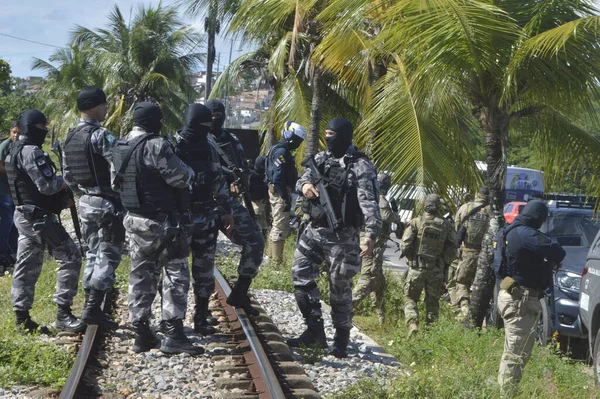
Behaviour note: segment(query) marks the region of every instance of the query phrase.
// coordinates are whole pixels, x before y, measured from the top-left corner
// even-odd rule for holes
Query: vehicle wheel
[[[600,337],[597,332],[594,345],[593,352],[593,366],[594,378],[596,386],[600,386]]]
[[[495,284],[493,295],[490,301],[490,305],[487,312],[486,319],[486,327],[491,327],[501,329],[499,328],[503,328],[503,321],[499,313],[498,306],[497,307],[498,301],[498,297],[500,288],[499,284]]]
[[[553,334],[555,330],[554,325],[554,319],[552,310],[548,303],[548,299],[549,298],[545,297],[540,300],[542,310],[538,324],[537,329],[537,340],[541,346],[545,346],[551,342]]]

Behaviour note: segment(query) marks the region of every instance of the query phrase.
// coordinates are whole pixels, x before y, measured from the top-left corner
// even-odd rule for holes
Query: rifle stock
[[[336,230],[339,226],[331,200],[324,184],[327,180],[319,171],[313,156],[309,156],[303,160],[301,164],[302,166],[311,170],[312,180],[317,182],[314,184],[319,194],[319,202],[322,207],[324,207],[329,227],[333,230]]]

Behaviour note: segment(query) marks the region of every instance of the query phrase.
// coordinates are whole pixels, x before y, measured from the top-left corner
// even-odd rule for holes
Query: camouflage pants
[[[263,259],[265,242],[258,225],[252,218],[242,204],[236,202],[232,208],[232,215],[234,219],[234,228],[232,233],[227,236],[231,242],[242,247],[241,257],[238,269],[239,276],[254,278],[258,272],[259,267]],[[225,234],[225,230],[221,227],[218,228]]]
[[[293,257],[292,274],[293,283],[296,289],[306,289],[310,303],[320,303],[320,292],[315,282],[319,274],[320,265],[324,263],[328,278],[330,290],[330,301],[334,328],[352,329],[352,279],[360,271],[360,251],[358,230],[350,227],[338,230],[337,234],[326,228],[316,228],[309,224],[304,230],[300,237]],[[314,315],[320,317],[321,308],[317,309]]]
[[[277,193],[272,185],[269,186],[269,195],[272,212],[272,222],[270,234],[270,240],[274,242],[283,241],[286,239],[289,234],[290,228],[289,224],[290,222],[290,212],[285,210],[286,206],[285,200]]]
[[[204,220],[195,224],[191,243],[192,257],[192,278],[194,291],[195,295],[204,298],[209,298],[215,288],[214,273],[214,265],[218,232],[218,227],[216,218],[211,220]]]
[[[42,270],[44,250],[46,246],[47,236],[33,229],[33,222],[27,220],[18,208],[14,214],[14,222],[19,234],[17,253],[17,261],[13,273],[11,295],[14,311],[28,311],[33,307],[35,286]],[[59,306],[71,306],[77,292],[82,260],[78,249],[76,245],[61,225],[55,224],[60,236],[64,236],[63,242],[52,249],[51,254],[56,260],[59,265],[57,272],[56,290],[52,300]]]
[[[254,211],[257,217],[257,221],[259,224],[262,231],[266,231],[269,229],[268,216],[268,211],[269,203],[267,199],[263,199],[256,201],[252,201]]]
[[[115,220],[116,209],[113,203],[101,197],[84,195],[79,200],[79,212],[83,237],[89,247],[86,254],[87,262],[83,274],[83,288],[87,290],[92,288],[101,291],[107,291],[113,287],[115,280],[115,271],[121,261],[121,250],[122,242],[113,244],[110,222]]]
[[[376,246],[373,252],[373,256],[366,256],[362,257],[361,274],[353,293],[353,300],[356,304],[361,301],[369,295],[373,298],[378,315],[383,316],[385,312],[384,294],[385,286],[385,277],[383,271],[383,257],[385,246]]]
[[[125,228],[129,235],[129,242],[131,262],[129,281],[129,304],[130,322],[147,321],[151,316],[151,306],[156,296],[158,283],[163,267],[162,280],[162,320],[184,319],[187,306],[187,296],[190,282],[188,262],[187,258],[166,260],[166,249],[158,253],[163,243],[164,222],[129,213],[125,216],[124,223]]]
[[[417,305],[423,290],[425,291],[426,319],[427,323],[432,323],[437,319],[439,312],[439,301],[442,290],[443,270],[438,264],[427,264],[422,260],[420,260],[420,268],[409,267],[404,287],[405,303],[405,319],[407,324],[414,323],[418,323],[418,309]]]
[[[476,273],[479,250],[475,250],[463,248],[461,251],[461,255],[454,275],[454,298],[450,297],[454,300],[453,305],[459,305],[464,300],[468,301],[470,297],[470,289]]]

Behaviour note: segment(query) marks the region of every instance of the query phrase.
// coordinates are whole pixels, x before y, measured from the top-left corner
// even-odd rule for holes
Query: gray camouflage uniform
[[[113,191],[111,187],[82,187],[75,182],[69,167],[66,152],[63,157],[64,178],[72,191],[80,195],[79,202],[79,214],[83,237],[89,247],[86,255],[87,261],[84,269],[82,285],[84,290],[88,290],[92,288],[102,291],[106,291],[112,288],[115,282],[115,271],[121,261],[121,248],[123,243],[113,243],[110,235],[106,233],[106,229],[111,229],[108,224],[117,220],[122,223],[124,213],[119,198],[119,194]],[[102,155],[111,166],[111,175],[115,176],[112,164],[112,150],[117,140],[110,131],[104,128],[94,119],[81,118],[78,127],[88,124],[100,127],[91,135],[90,142],[94,152]]]
[[[315,227],[311,221],[303,231],[298,241],[293,259],[292,274],[293,283],[296,288],[302,288],[307,292],[310,303],[317,305],[320,301],[320,292],[315,282],[319,274],[319,267],[324,262],[328,276],[330,291],[330,302],[334,327],[347,330],[352,329],[352,279],[360,270],[360,256],[359,231],[357,227],[345,226],[334,231],[326,227]],[[376,182],[377,174],[375,167],[368,159],[359,158],[348,168],[355,173],[348,174],[348,185],[357,188],[358,203],[364,217],[366,238],[376,239],[381,228],[381,221]],[[296,190],[302,193],[302,185],[313,182],[311,169],[305,168],[296,185]],[[315,155],[315,161],[318,165],[331,156],[328,150]],[[321,318],[321,306],[313,307],[311,316]]]
[[[42,269],[44,250],[47,241],[39,232],[34,230],[32,221],[26,219],[23,212],[23,206],[17,206],[14,215],[14,223],[19,233],[17,259],[12,278],[11,300],[15,311],[27,311],[32,308],[34,297],[34,289]],[[51,255],[55,258],[59,265],[57,272],[56,291],[52,300],[59,306],[71,306],[77,293],[78,283],[81,267],[81,257],[76,245],[56,219],[56,215],[50,215],[59,231],[65,238],[62,244],[52,249]],[[34,145],[26,145],[21,152],[21,159],[19,163],[25,167],[25,171],[33,181],[40,192],[45,195],[53,195],[64,189],[64,182],[63,178],[53,173],[50,168],[41,171],[39,164],[43,160],[48,163],[49,159],[40,148]],[[11,162],[11,158],[7,158],[6,163]]]
[[[162,233],[168,220],[151,219],[128,212],[124,219],[124,226],[129,235],[131,265],[129,281],[129,307],[130,319],[132,323],[149,320],[151,315],[151,306],[157,292],[157,287],[161,272],[161,267],[165,267],[162,278],[162,320],[184,319],[187,305],[187,296],[189,288],[189,277],[188,258],[166,260],[166,250],[156,253],[164,243],[164,237]],[[174,154],[173,150],[166,140],[159,138],[149,140],[143,144],[143,157],[146,166],[157,169],[167,184],[177,188],[184,189],[189,187],[194,177],[194,172]],[[147,132],[135,126],[125,139],[130,141]]]

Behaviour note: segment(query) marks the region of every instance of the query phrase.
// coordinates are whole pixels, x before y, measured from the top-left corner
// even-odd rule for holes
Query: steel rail
[[[260,373],[267,390],[264,394],[268,394],[273,399],[283,399],[285,396],[277,376],[274,371],[269,359],[250,321],[244,310],[238,308],[234,308],[236,315],[249,343],[250,348],[255,356]],[[228,283],[218,269],[214,268],[216,283],[221,287],[226,297],[230,295],[231,289]]]
[[[88,325],[75,361],[68,378],[59,396],[59,399],[73,399],[80,382],[82,376],[90,353],[96,337],[98,329],[98,325]]]

